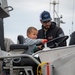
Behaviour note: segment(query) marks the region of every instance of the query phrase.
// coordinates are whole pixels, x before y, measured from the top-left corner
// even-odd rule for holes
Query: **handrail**
[[[0,59],[8,58],[12,58],[10,59],[17,57],[28,57],[38,64],[40,64],[40,62],[31,55],[25,54],[15,54],[11,55],[9,52],[7,56],[6,55],[4,56],[0,56]]]

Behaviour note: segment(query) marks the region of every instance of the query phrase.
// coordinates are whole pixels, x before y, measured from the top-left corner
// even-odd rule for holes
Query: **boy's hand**
[[[40,46],[37,46],[41,51],[43,48],[41,44]]]
[[[42,43],[44,44],[45,43],[49,41],[46,39],[42,39]]]

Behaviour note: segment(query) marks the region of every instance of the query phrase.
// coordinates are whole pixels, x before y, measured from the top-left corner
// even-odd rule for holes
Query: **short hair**
[[[32,30],[36,30],[37,32],[37,28],[33,27],[29,27],[27,30],[27,34],[32,32]]]

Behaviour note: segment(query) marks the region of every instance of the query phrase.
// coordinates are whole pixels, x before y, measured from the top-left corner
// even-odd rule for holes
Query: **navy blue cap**
[[[45,21],[52,20],[52,19],[49,12],[47,11],[43,11],[40,16],[40,20],[44,22]]]

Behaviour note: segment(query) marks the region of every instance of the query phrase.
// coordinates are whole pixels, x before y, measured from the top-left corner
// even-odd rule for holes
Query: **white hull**
[[[54,68],[52,69],[54,70],[50,72],[54,72],[50,74],[53,75],[75,75],[75,46],[68,46],[70,47],[65,47],[52,49],[50,50],[40,51],[34,54],[34,55],[37,54],[38,54],[42,62],[49,62],[51,66],[52,65]]]

